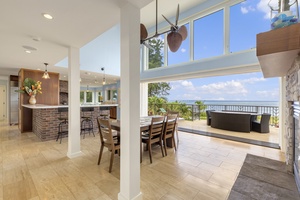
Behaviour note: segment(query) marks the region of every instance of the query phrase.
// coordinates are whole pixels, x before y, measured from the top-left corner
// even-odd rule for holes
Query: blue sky
[[[232,100],[271,101],[279,101],[279,78],[272,78],[264,79],[262,73],[248,73],[250,74],[245,74],[225,76],[211,77],[207,78],[195,79],[183,80],[170,82],[171,87],[170,94],[167,98],[170,100]]]
[[[271,78],[265,79],[260,71],[256,73],[242,74],[237,75],[223,76],[204,78],[185,80],[170,82],[172,88],[169,93],[168,100],[241,100],[264,101],[279,101],[279,78]],[[231,15],[230,20],[230,52],[236,52],[249,49],[256,46],[256,34],[270,30],[270,10],[267,5],[270,0],[249,0],[240,4],[231,7],[230,11]],[[196,21],[194,25],[199,24],[199,28],[195,28],[195,47],[194,59],[200,59],[224,54],[222,45],[223,41],[223,21],[222,19],[223,11],[221,11]],[[183,43],[180,50],[175,53],[168,52],[168,64],[170,65],[186,61],[188,61],[189,37]],[[214,26],[210,26],[212,21],[215,22]],[[203,27],[210,27],[208,28],[201,28]]]

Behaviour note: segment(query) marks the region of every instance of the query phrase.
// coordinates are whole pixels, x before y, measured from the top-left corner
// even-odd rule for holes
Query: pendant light
[[[44,79],[50,79],[50,77],[48,73],[47,68],[48,63],[44,63],[45,65],[45,71],[42,77]]]
[[[105,85],[106,83],[105,74],[105,70],[103,66],[101,69],[103,72],[103,79],[102,84]]]

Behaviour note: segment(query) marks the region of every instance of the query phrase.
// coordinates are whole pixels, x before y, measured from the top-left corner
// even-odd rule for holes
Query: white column
[[[140,86],[140,116],[148,116],[148,83],[141,83]]]
[[[286,109],[285,110],[286,104],[285,106],[286,100],[286,96],[285,81],[286,81],[285,77],[280,77],[282,78],[279,78],[280,83],[279,86],[279,95],[280,93],[279,102],[279,146],[281,147],[281,151],[285,152],[286,150],[287,139],[285,137],[285,133],[284,135],[286,128],[285,121],[286,117],[285,113]]]
[[[69,121],[68,130],[68,149],[67,156],[70,158],[76,157],[80,155],[81,155],[80,146],[80,90],[80,75],[79,52],[79,48],[69,47],[68,58],[68,103],[69,107],[68,114],[68,123]]]
[[[120,176],[120,192],[118,195],[118,200],[135,200],[142,199],[142,195],[140,191],[140,129],[139,125],[140,121],[140,55],[140,46],[139,42],[140,34],[140,9],[127,2],[121,9],[121,16],[120,14],[121,21],[120,25],[121,45],[121,77],[120,81],[121,91],[121,106],[122,104],[120,123],[121,121],[121,153]]]

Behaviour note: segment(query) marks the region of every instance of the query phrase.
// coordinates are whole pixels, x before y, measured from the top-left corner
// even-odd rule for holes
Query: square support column
[[[285,134],[284,134],[286,126],[285,124],[286,114],[285,110],[286,104],[285,106],[286,100],[286,87],[285,89],[286,78],[284,77],[280,77],[279,80],[280,84],[279,85],[280,92],[278,93],[280,94],[279,101],[279,144],[281,151],[285,152],[286,151],[287,143],[287,138],[285,138]]]
[[[140,46],[139,42],[140,34],[140,9],[127,2],[121,9],[121,21],[120,25],[121,37],[121,77],[120,81],[121,91],[121,103],[122,107],[120,112],[121,116],[120,120],[121,124],[121,153],[120,176],[120,192],[118,195],[118,200],[133,200],[142,199],[142,195],[140,191],[140,115]]]
[[[79,48],[69,47],[68,58],[68,98],[68,103],[69,107],[68,112],[68,149],[67,156],[70,158],[76,157],[81,155],[80,146],[80,122],[79,124],[80,118],[80,70],[79,57],[80,55]]]
[[[141,112],[140,116],[148,116],[148,83],[141,83],[140,86],[140,93],[141,91],[140,98],[140,114]]]

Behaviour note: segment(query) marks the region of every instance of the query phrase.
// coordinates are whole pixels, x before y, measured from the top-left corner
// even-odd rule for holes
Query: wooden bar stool
[[[93,117],[94,107],[84,107],[81,109],[82,113],[81,120],[82,118],[81,125],[81,133],[79,134],[83,134],[83,140],[85,137],[85,133],[88,132],[89,132],[89,136],[91,131],[92,132],[95,138],[95,136],[93,128]]]
[[[67,114],[63,116],[62,115],[63,112],[68,112],[68,108],[58,108],[58,112],[60,115],[58,118],[58,119],[60,122],[58,126],[58,135],[56,140],[57,142],[60,137],[60,144],[62,140],[62,138],[64,135],[68,135],[68,118]]]

